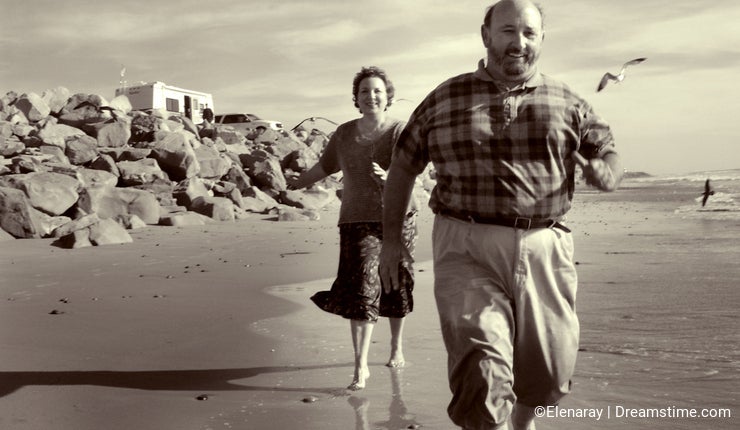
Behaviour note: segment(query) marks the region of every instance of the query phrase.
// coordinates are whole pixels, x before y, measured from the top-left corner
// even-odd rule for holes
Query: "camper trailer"
[[[116,89],[116,96],[123,95],[127,96],[134,110],[164,109],[172,113],[178,113],[189,118],[196,124],[203,123],[202,113],[207,106],[214,110],[213,98],[211,94],[179,88],[156,81],[133,86],[127,86]]]

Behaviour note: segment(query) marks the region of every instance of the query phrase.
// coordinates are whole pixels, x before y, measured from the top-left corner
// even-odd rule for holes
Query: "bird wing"
[[[612,80],[616,80],[616,76],[612,74],[607,72],[603,76],[598,86],[597,91],[598,92],[604,89],[609,81]]]
[[[639,58],[631,60],[627,62],[623,65],[623,69],[629,66],[640,64],[642,62],[646,60],[645,56],[641,58]]]
[[[705,206],[707,201],[709,197],[709,193],[708,193],[704,195],[702,202],[702,206]]]

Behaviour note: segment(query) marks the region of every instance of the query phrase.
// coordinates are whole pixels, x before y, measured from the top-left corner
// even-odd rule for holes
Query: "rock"
[[[77,165],[81,165],[86,164],[98,157],[97,143],[96,139],[86,135],[75,136],[66,140],[64,153],[67,157],[70,163]]]
[[[50,124],[40,129],[36,136],[36,137],[40,138],[43,143],[60,147],[64,150],[66,149],[66,140],[69,139],[86,135],[83,131],[77,128],[63,124]]]
[[[17,100],[14,105],[28,120],[33,123],[38,122],[46,118],[50,114],[51,110],[48,104],[44,101],[42,97],[35,93],[31,92],[20,96]]]
[[[220,197],[202,197],[202,196],[194,199],[191,205],[188,209],[209,217],[217,221],[235,221],[234,209],[234,205],[232,201],[226,198]]]
[[[148,225],[135,214],[129,214],[127,215],[122,215],[117,219],[118,223],[128,230],[132,230],[144,228]]]
[[[0,136],[0,155],[7,157],[11,157],[20,154],[25,150],[25,146],[18,137],[14,136],[4,137],[6,136]]]
[[[92,169],[108,172],[117,178],[121,175],[116,164],[114,160],[110,155],[105,154],[101,154],[88,166]]]
[[[295,172],[301,173],[311,168],[318,162],[319,158],[318,154],[308,147],[303,147],[288,154],[285,160],[284,168],[288,168]]]
[[[15,240],[16,238],[12,235],[4,230],[0,229],[0,242]]]
[[[298,208],[316,210],[320,209],[337,199],[336,194],[314,185],[314,187],[300,191],[296,190],[292,190],[281,192],[279,198],[280,202],[287,205]]]
[[[131,130],[131,126],[128,120],[120,119],[114,119],[116,120],[107,121],[94,126],[96,133],[92,136],[97,138],[98,146],[109,147],[122,147],[128,144],[132,134]]]
[[[62,86],[58,86],[57,88],[45,90],[41,95],[41,98],[46,102],[50,109],[50,113],[54,114],[58,114],[63,109],[67,102],[70,97],[70,91],[66,88]]]
[[[77,230],[62,237],[57,240],[54,244],[63,248],[74,249],[93,246],[89,238],[90,234],[90,230],[86,228],[84,229]]]
[[[242,203],[242,208],[247,211],[257,213],[266,213],[272,209],[278,208],[280,206],[278,202],[266,193],[262,192],[259,188],[253,186],[243,192]]]
[[[134,112],[134,115],[132,119],[130,132],[131,132],[129,143],[137,147],[143,144],[147,147],[149,143],[154,142],[155,138],[154,137],[155,133],[163,128],[163,119],[157,117],[153,115],[148,115],[141,112]]]
[[[205,225],[208,220],[213,221],[209,218],[195,212],[182,212],[178,213],[171,213],[161,216],[159,224],[163,226],[178,226],[176,227],[192,225]]]
[[[173,195],[176,200],[177,204],[187,207],[190,207],[195,199],[199,197],[209,197],[210,195],[209,191],[202,179],[198,178],[191,178],[179,182],[173,191]]]
[[[79,230],[86,229],[92,225],[97,223],[101,220],[96,213],[92,213],[84,216],[78,219],[72,220],[64,224],[59,226],[51,232],[51,236],[58,238],[66,236],[74,232]]]
[[[232,164],[231,160],[221,156],[221,154],[213,148],[201,144],[200,148],[193,150],[200,166],[199,176],[202,178],[214,179],[218,179],[227,174]]]
[[[48,160],[58,163],[66,165],[70,164],[69,158],[65,155],[65,151],[61,148],[57,146],[49,145],[43,145],[38,148],[41,153],[52,157]]]
[[[151,154],[152,150],[148,148],[136,148],[128,146],[123,147],[118,147],[114,148],[110,147],[103,147],[99,148],[99,153],[109,155],[115,162],[124,161],[138,161],[147,158]]]
[[[250,154],[246,154],[240,157],[247,173],[256,185],[265,192],[273,197],[278,195],[280,191],[284,191],[287,187],[287,183],[283,174],[279,160],[273,155],[267,153],[261,150],[255,150]]]
[[[90,232],[89,239],[92,244],[97,246],[101,245],[129,243],[133,242],[131,237],[124,227],[122,227],[119,223],[112,219],[101,219],[98,223],[94,224],[89,227]]]
[[[131,186],[144,184],[152,182],[158,179],[168,180],[167,174],[161,169],[156,160],[149,158],[137,161],[121,161],[116,164],[120,173],[120,181],[123,186]]]
[[[101,219],[110,218],[116,219],[120,216],[131,214],[139,216],[145,223],[153,225],[159,223],[160,207],[158,202],[154,195],[146,191],[129,188],[92,187],[81,190],[78,202],[78,207],[87,213],[97,213]]]
[[[33,209],[24,192],[18,189],[0,186],[0,228],[11,235],[17,238],[40,238],[40,231],[37,226],[38,222],[32,210]]]
[[[0,178],[0,185],[18,189],[25,193],[33,207],[51,215],[60,215],[66,211],[75,204],[79,196],[78,191],[80,184],[78,180],[67,175],[49,172],[34,172],[23,175],[7,175]]]
[[[166,133],[161,140],[154,145],[151,157],[157,160],[162,169],[167,172],[170,178],[177,181],[197,176],[200,171],[200,165],[192,146],[189,142],[188,137],[181,133]]]
[[[223,197],[227,198],[233,202],[238,208],[243,208],[243,201],[242,197],[241,192],[234,183],[229,182],[219,181],[214,186],[212,189],[215,197]]]
[[[231,183],[234,183],[239,191],[242,195],[252,186],[251,180],[248,175],[244,172],[242,168],[232,165],[225,175],[222,176],[222,179]]]
[[[108,106],[120,114],[127,115],[132,111],[132,106],[127,96],[123,95],[120,95],[115,97],[109,102]]]
[[[320,219],[319,213],[316,211],[308,209],[298,209],[290,207],[282,207],[279,209],[277,221],[314,221]]]
[[[104,170],[100,170],[89,168],[82,168],[78,171],[76,176],[82,188],[99,187],[115,187],[118,182],[118,177],[112,173]]]

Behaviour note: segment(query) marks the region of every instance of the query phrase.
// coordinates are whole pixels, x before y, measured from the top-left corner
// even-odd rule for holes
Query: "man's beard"
[[[510,49],[505,50],[502,54],[498,52],[493,48],[489,48],[488,50],[490,57],[502,72],[505,76],[518,77],[525,73],[533,67],[538,58],[538,53],[528,49],[522,52]],[[509,52],[515,54],[515,55],[523,53],[525,56],[518,60],[508,56]]]

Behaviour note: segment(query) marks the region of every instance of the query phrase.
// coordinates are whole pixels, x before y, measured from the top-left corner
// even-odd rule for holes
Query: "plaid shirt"
[[[509,91],[500,91],[485,69],[482,59],[477,71],[452,78],[437,87],[414,111],[397,144],[395,155],[403,168],[415,174],[421,173],[430,161],[435,165],[437,183],[432,193],[429,205],[435,213],[445,210],[484,217],[517,217],[559,219],[570,209],[574,188],[575,161],[570,154],[576,149],[586,158],[600,157],[609,152],[615,152],[613,137],[608,125],[594,113],[590,105],[561,82],[537,73],[529,81]]]

